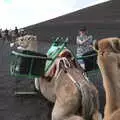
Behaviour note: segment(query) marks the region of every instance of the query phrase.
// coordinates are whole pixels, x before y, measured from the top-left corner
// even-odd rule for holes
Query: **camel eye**
[[[30,38],[29,36],[28,40],[32,39]]]

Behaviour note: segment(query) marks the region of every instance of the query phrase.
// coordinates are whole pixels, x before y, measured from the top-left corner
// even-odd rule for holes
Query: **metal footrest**
[[[16,85],[15,83],[16,87],[15,85],[14,95],[19,95],[17,96],[23,95],[27,95],[25,96],[29,95],[34,96],[34,95],[38,95],[39,93],[39,92],[35,90],[34,84],[34,80],[26,79],[16,79]]]
[[[38,95],[38,92],[34,91],[16,91],[15,90],[14,95]]]

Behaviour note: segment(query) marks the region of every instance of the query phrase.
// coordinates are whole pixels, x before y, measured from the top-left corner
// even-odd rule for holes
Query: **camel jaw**
[[[20,46],[18,46],[17,49],[20,50],[24,50],[26,49]]]

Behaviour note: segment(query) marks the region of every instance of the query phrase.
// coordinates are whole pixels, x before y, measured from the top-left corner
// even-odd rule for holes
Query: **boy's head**
[[[79,34],[83,33],[87,33],[87,28],[85,26],[81,26],[83,27],[80,27],[79,32],[78,30]]]

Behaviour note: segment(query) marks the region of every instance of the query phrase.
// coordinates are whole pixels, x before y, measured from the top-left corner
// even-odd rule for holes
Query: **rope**
[[[77,59],[80,59],[92,57],[98,55],[96,54],[91,54],[93,55],[89,55],[77,57]]]

